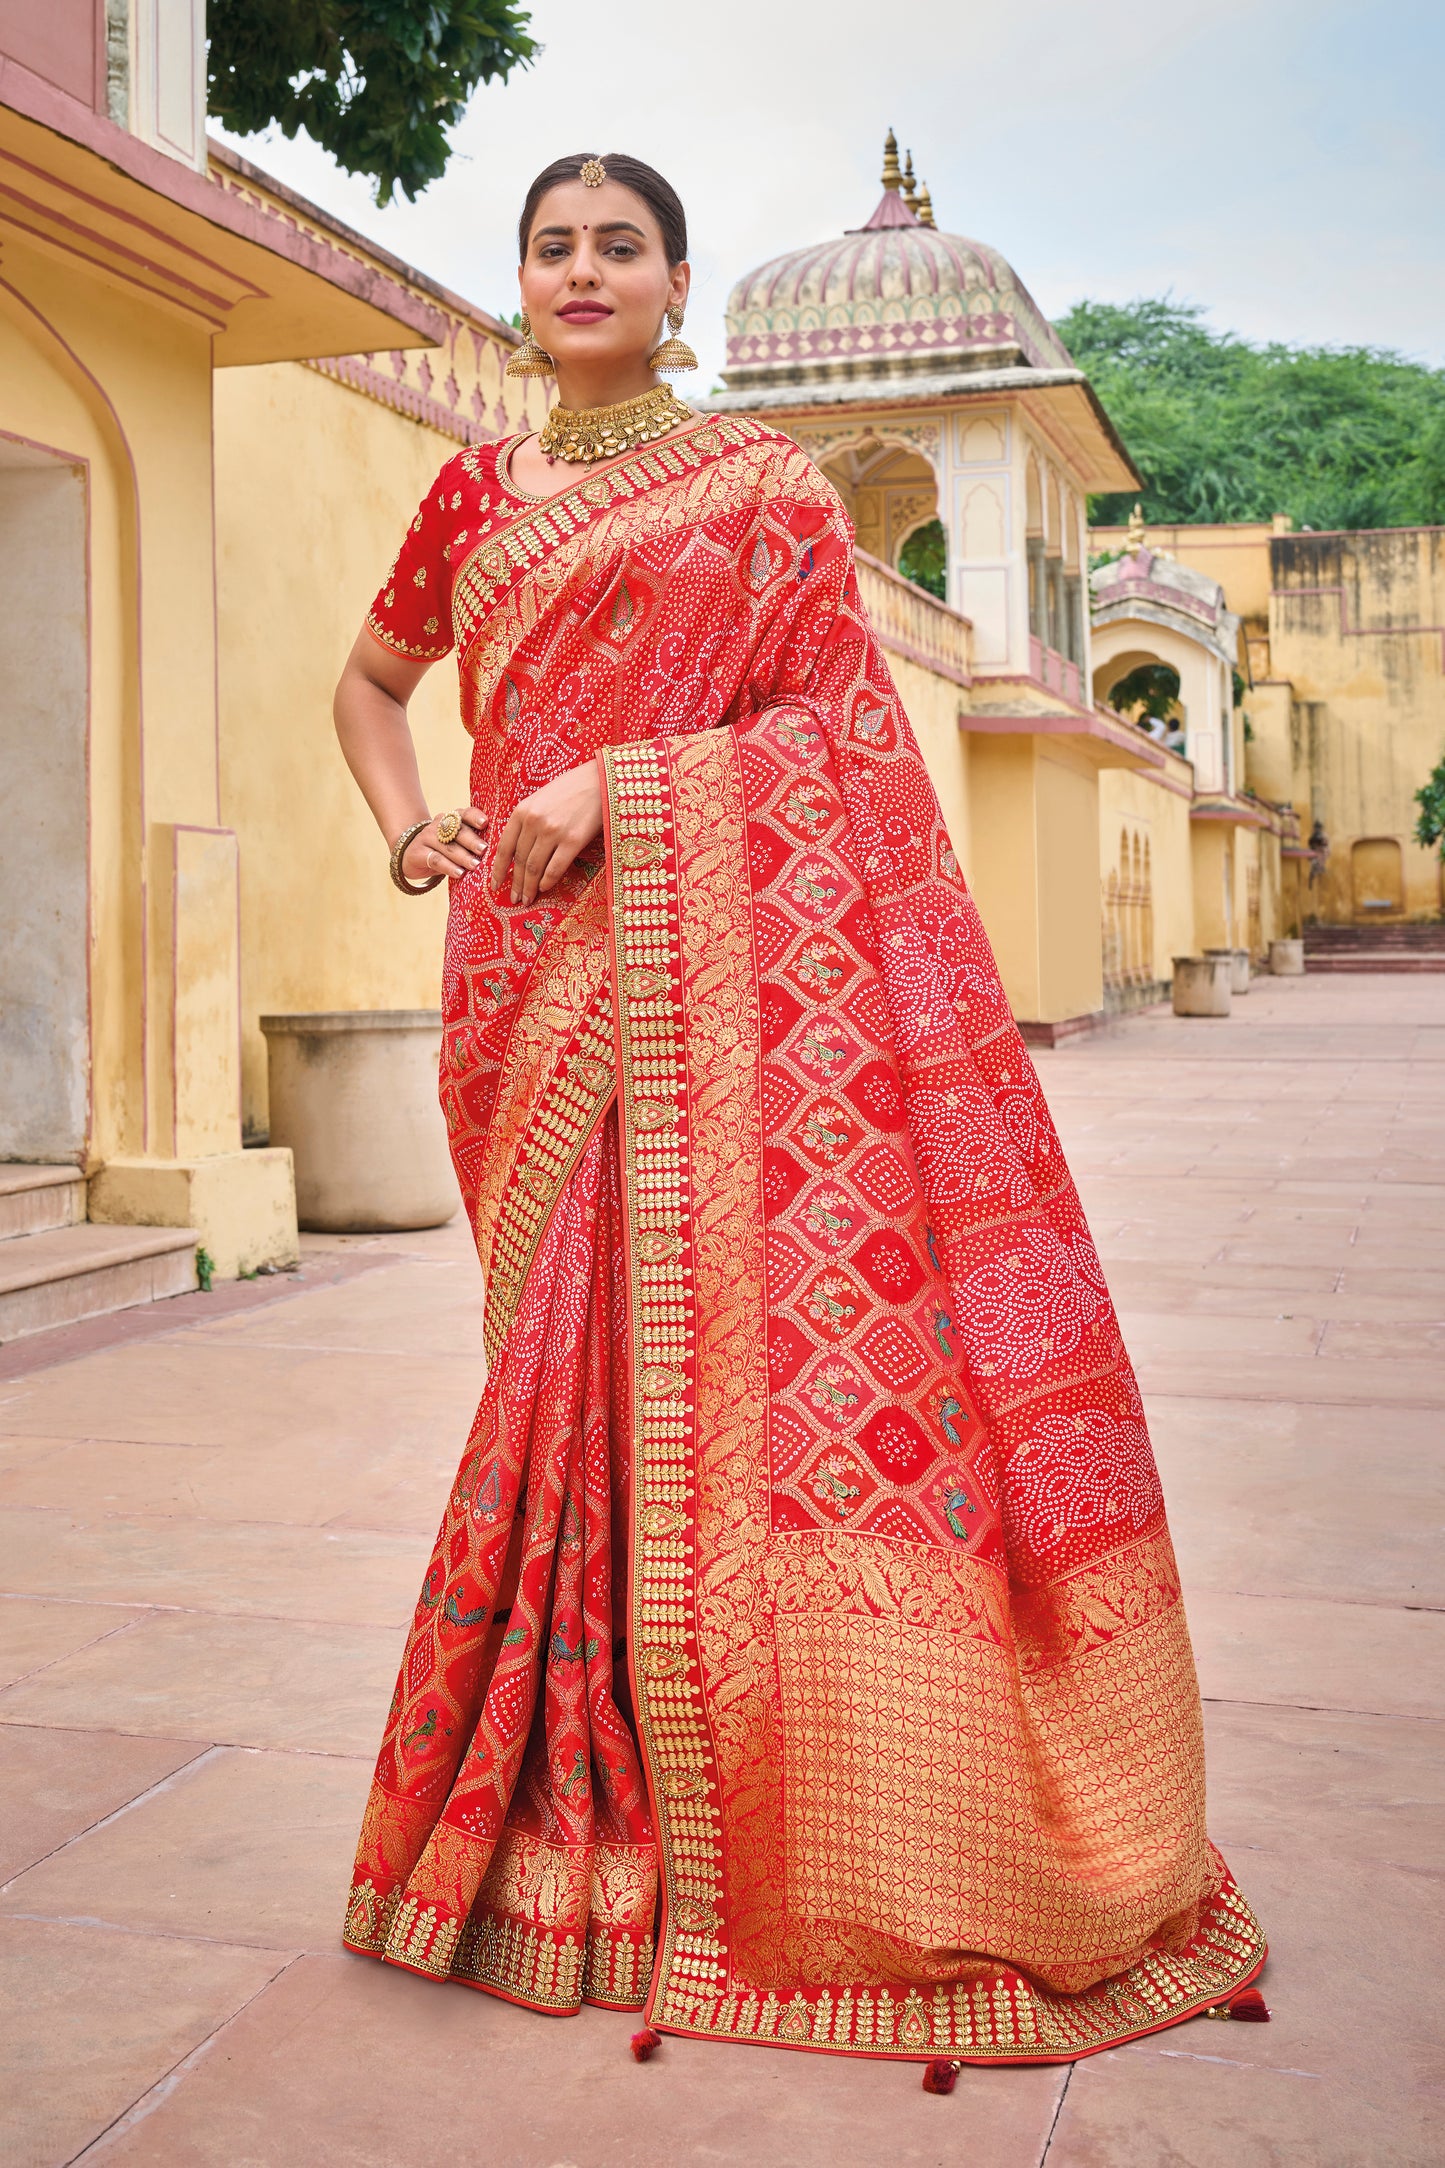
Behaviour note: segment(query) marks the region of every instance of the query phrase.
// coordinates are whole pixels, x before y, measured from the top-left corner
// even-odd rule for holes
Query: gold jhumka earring
[[[523,334],[523,344],[515,350],[506,365],[505,375],[509,377],[531,378],[552,375],[555,367],[553,359],[533,338],[528,315],[523,311],[520,328]]]
[[[684,312],[681,306],[673,303],[665,312],[670,334],[650,356],[648,366],[656,373],[684,373],[696,369],[699,365],[697,356],[689,345],[678,336],[684,321]]]

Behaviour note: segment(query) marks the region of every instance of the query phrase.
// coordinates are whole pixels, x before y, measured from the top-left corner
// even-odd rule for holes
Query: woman
[[[1198,1692],[1141,1404],[1075,1192],[906,719],[857,597],[849,526],[833,489],[789,439],[749,419],[697,419],[657,382],[689,291],[682,207],[651,168],[613,156],[561,159],[534,182],[521,217],[522,367],[555,368],[562,404],[540,432],[451,459],[421,507],[338,689],[338,731],[406,887],[451,881],[441,1099],[486,1275],[489,1378],[416,1609],[362,1833],[345,1937],[353,1949],[549,2011],[642,2006],[661,2030],[940,2062],[1067,2060],[1236,1999],[1264,1962],[1262,1936],[1205,1834]],[[455,645],[474,756],[470,807],[435,820],[421,798],[405,705],[424,669]]]

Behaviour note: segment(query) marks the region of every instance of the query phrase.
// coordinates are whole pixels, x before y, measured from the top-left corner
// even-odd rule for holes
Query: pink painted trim
[[[1232,800],[1226,803],[1206,799],[1195,803],[1191,811],[1191,820],[1261,828],[1277,832],[1276,817],[1263,807],[1255,806],[1244,800]]]
[[[497,433],[488,431],[480,421],[466,422],[458,411],[401,382],[356,357],[309,358],[301,364],[467,445],[493,441]]]
[[[1442,668],[1445,668],[1445,624],[1409,624],[1390,626],[1369,626],[1351,625],[1348,598],[1344,585],[1324,586],[1271,588],[1271,601],[1287,601],[1296,597],[1333,597],[1338,600],[1340,612],[1340,633],[1342,638],[1386,638],[1402,636],[1440,636]],[[1433,533],[1445,530],[1431,528],[1411,530],[1359,530],[1359,532],[1412,532]]]
[[[228,233],[316,275],[335,288],[371,306],[429,344],[443,343],[445,326],[436,308],[415,296],[393,275],[356,260],[340,249],[258,210],[240,194],[145,143],[9,57],[0,56],[0,103],[88,151],[132,181]]]
[[[0,153],[5,163],[61,190],[84,206],[133,230],[138,235],[147,236],[162,247],[210,271],[220,271],[232,283],[246,290],[237,299],[268,298],[265,289],[219,265],[215,260],[144,219],[7,150]],[[157,276],[167,278],[223,311],[236,305],[223,296],[170,271],[152,257],[110,241],[101,241],[94,226],[81,223],[0,183],[0,194],[10,195],[27,208],[101,246],[108,253],[120,254]]]
[[[1140,598],[1149,599],[1199,621],[1212,628],[1217,627],[1220,611],[1186,591],[1146,577],[1126,576],[1107,583],[1095,592],[1096,621],[1108,621],[1107,614],[1126,602]]]
[[[141,845],[140,894],[142,1152],[149,1151],[150,1125],[148,1018],[148,897],[145,842],[146,824],[141,520],[139,482],[134,455],[116,407],[102,383],[55,326],[18,287],[0,275],[0,286],[39,324],[88,383],[113,424],[129,471],[133,542],[135,557],[135,690],[137,721],[137,780]],[[7,64],[0,60],[0,102],[5,102]],[[93,1005],[90,1044],[92,1089],[94,1076]],[[89,594],[90,567],[87,547],[87,590]]]
[[[208,165],[222,168],[233,178],[229,184],[212,173],[211,184],[244,197],[244,182],[290,208],[310,222],[335,235],[405,286],[420,287],[425,296],[463,319],[475,338],[479,331],[512,347],[520,346],[523,337],[517,329],[396,256],[290,188],[213,137],[207,137]],[[274,220],[284,216],[271,205],[264,205],[261,214]]]
[[[16,216],[13,212],[4,212],[3,225],[16,232],[31,236],[43,245],[60,249],[91,268],[116,277],[151,299],[186,308],[213,331],[222,327],[224,319],[183,300],[178,296],[126,270],[106,252],[91,250],[60,238],[53,230],[53,225],[71,223],[56,216],[50,227],[35,224]]]
[[[1068,712],[960,713],[957,724],[962,732],[985,735],[1028,735],[1096,738],[1130,754],[1142,768],[1167,768],[1167,758],[1163,751],[1142,735],[1131,732],[1128,736],[1109,726],[1105,719],[1081,709]]]

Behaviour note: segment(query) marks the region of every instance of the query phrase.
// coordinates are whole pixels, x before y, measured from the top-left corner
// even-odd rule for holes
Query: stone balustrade
[[[971,684],[971,621],[874,557],[858,550],[856,557],[860,594],[875,631],[884,648],[965,688]]]

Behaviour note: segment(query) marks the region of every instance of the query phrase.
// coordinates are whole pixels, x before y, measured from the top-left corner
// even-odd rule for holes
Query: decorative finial
[[[890,126],[885,139],[882,181],[885,190],[900,191],[902,184],[902,177],[899,165],[896,135]]]
[[[919,189],[917,202],[914,206],[919,224],[933,230],[936,224],[929,189],[925,183]]]
[[[917,184],[915,178],[911,149],[905,154],[902,188],[903,199],[910,210],[917,211]]]
[[[1146,542],[1146,528],[1143,520],[1141,503],[1136,502],[1131,515],[1125,539],[1125,553],[1132,555],[1137,554],[1144,549]]]

